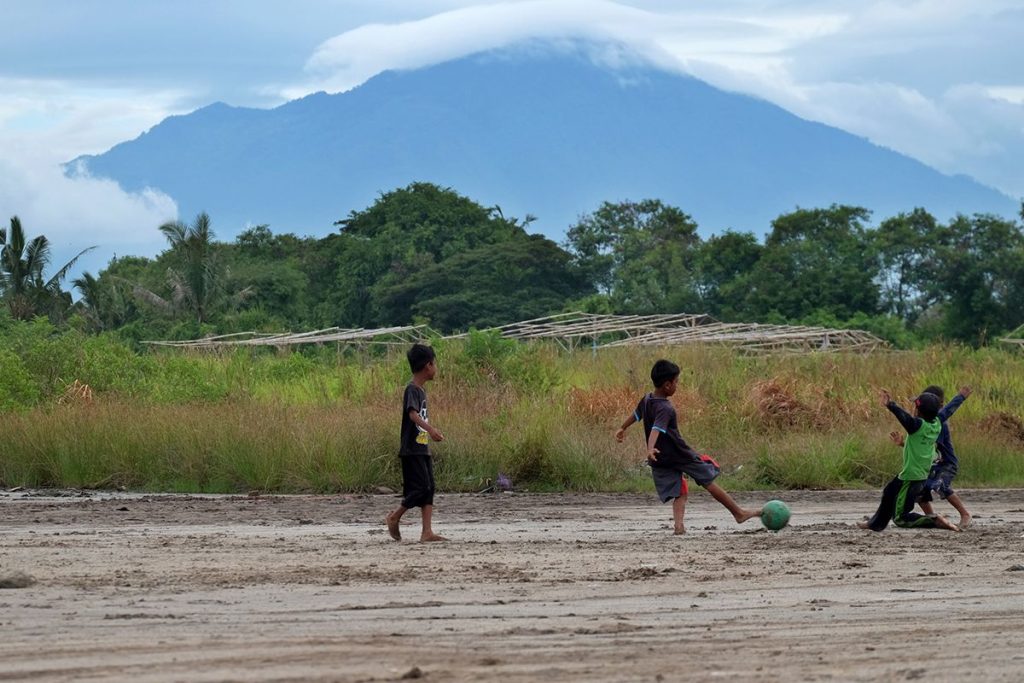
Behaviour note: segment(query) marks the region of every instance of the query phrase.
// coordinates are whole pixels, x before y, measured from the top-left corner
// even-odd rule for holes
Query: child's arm
[[[898,447],[903,447],[905,443],[904,437],[896,431],[892,431],[894,432],[890,432],[890,438]]]
[[[622,425],[615,433],[615,438],[619,443],[623,442],[626,430],[633,424],[638,421],[635,415],[632,415],[624,421]]]
[[[913,434],[919,429],[923,421],[919,418],[912,416],[893,401],[888,391],[882,390],[880,394],[882,404],[897,418],[908,434]]]
[[[428,433],[429,436],[435,441],[439,442],[444,440],[443,434],[438,430],[432,426],[425,420],[424,420],[417,410],[411,409],[407,412],[411,421]]]
[[[951,399],[949,403],[940,410],[938,416],[941,421],[947,421],[952,415],[963,403],[965,399],[971,395],[972,391],[971,386],[963,386],[960,390],[958,394]]]
[[[653,463],[657,461],[657,456],[660,452],[656,447],[657,440],[660,432],[657,428],[651,430],[647,443],[647,460]]]
[[[625,431],[633,424],[642,421],[642,416],[641,412],[646,402],[646,397],[640,401],[640,402],[630,417],[625,420],[620,428],[615,434],[616,440],[621,443],[624,439]]]

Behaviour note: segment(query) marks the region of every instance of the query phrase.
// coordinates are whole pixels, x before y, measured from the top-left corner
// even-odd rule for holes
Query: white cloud
[[[94,86],[80,86],[70,81],[48,79],[0,78],[0,90],[4,95],[0,100],[0,144],[44,145],[47,152],[65,161],[82,154],[100,152],[148,129],[170,115],[190,111],[190,94],[184,90],[145,91]]]
[[[638,54],[662,68],[683,70],[688,59],[701,59],[741,65],[753,55],[771,55],[799,41],[832,33],[841,28],[843,17],[828,13],[776,13],[768,17],[696,11],[655,12],[608,0],[527,0],[519,2],[504,2],[460,8],[415,21],[392,24],[372,24],[348,31],[321,43],[305,66],[314,79],[284,91],[289,98],[320,90],[335,92],[348,90],[386,69],[410,69],[438,63],[484,50],[506,47],[530,39],[579,39],[620,42],[631,46]]]
[[[990,97],[994,99],[1001,100],[1014,104],[1024,104],[1024,85],[1019,86],[989,86],[984,89],[985,93]]]
[[[115,182],[79,174],[71,178],[63,172],[62,164],[85,151],[99,151],[126,138],[126,130],[143,131],[171,113],[169,105],[176,97],[172,94],[152,94],[94,90],[82,91],[57,81],[17,81],[10,79],[0,81],[5,96],[0,102],[0,220],[5,226],[12,215],[18,215],[29,235],[45,234],[52,244],[54,265],[59,265],[79,251],[93,245],[98,247],[83,264],[95,271],[115,254],[154,254],[160,249],[162,238],[156,228],[163,222],[177,218],[177,207],[172,198],[153,189],[134,194],[123,191]]]

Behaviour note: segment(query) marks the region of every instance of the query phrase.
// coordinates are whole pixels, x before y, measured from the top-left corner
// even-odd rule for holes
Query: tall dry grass
[[[883,388],[906,400],[930,383],[942,384],[950,397],[959,384],[972,384],[976,391],[950,422],[961,463],[961,486],[1016,486],[1024,484],[1024,427],[1020,422],[1024,393],[1024,358],[1011,352],[940,347],[869,355],[745,356],[725,348],[621,349],[568,353],[549,345],[473,339],[438,343],[439,377],[428,386],[431,419],[448,437],[434,447],[440,488],[451,491],[476,491],[501,472],[532,490],[642,490],[650,488],[642,461],[642,434],[636,426],[621,445],[611,435],[648,389],[652,361],[666,356],[682,366],[680,389],[674,399],[683,436],[699,450],[715,455],[726,471],[727,488],[794,487],[810,488],[878,486],[899,470],[900,456],[886,436],[899,425],[878,403],[877,390]],[[96,361],[80,367],[71,379],[93,388],[91,401],[44,399],[33,407],[3,414],[0,479],[3,485],[103,487],[177,491],[358,491],[401,484],[397,453],[401,392],[409,374],[402,353],[340,353],[330,349],[299,354],[236,353],[221,357],[161,353],[139,357],[138,366],[111,368]],[[97,367],[105,374],[99,388],[89,380]]]

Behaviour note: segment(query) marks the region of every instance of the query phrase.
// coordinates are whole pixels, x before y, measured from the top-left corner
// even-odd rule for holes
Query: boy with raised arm
[[[898,526],[908,528],[941,528],[958,531],[958,527],[940,515],[933,517],[913,512],[916,502],[923,490],[935,453],[935,444],[941,429],[941,424],[937,417],[941,404],[937,396],[924,392],[915,399],[915,414],[911,416],[892,400],[888,391],[882,390],[881,395],[881,404],[894,414],[908,435],[903,440],[903,469],[884,488],[878,509],[869,520],[858,523],[858,527],[880,532],[885,530],[891,519]],[[890,436],[899,444],[901,435],[894,431]]]
[[[930,470],[924,491],[919,498],[918,502],[925,514],[932,515],[934,511],[931,505],[934,491],[956,509],[960,516],[958,525],[961,530],[967,528],[972,519],[961,498],[952,488],[952,481],[957,475],[959,462],[954,450],[947,421],[973,391],[969,386],[965,386],[937,413],[941,424],[941,430],[936,442],[937,457]],[[940,403],[944,402],[944,390],[936,385],[931,385],[924,391],[936,395],[939,399]]]

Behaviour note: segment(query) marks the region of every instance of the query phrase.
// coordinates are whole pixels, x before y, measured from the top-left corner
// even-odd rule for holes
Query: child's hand
[[[889,436],[894,443],[899,446],[904,446],[904,439],[903,435],[895,431],[891,431]]]
[[[432,427],[428,427],[428,432],[430,436],[435,442],[439,442],[444,441],[445,437],[440,431]]]
[[[884,389],[880,391],[880,396],[881,402],[883,406],[887,406],[892,400],[891,396],[888,390]]]
[[[661,452],[656,448],[650,448],[647,454],[647,458],[649,462],[657,462],[657,455]]]
[[[616,431],[614,436],[617,442],[621,443],[624,441],[625,433],[624,429],[621,428]]]
[[[972,388],[969,386],[963,386],[959,391],[960,395],[965,399],[972,394]]]

